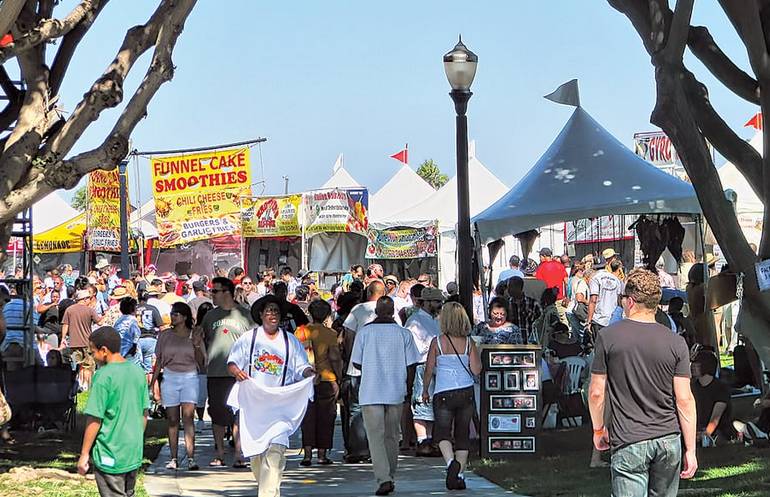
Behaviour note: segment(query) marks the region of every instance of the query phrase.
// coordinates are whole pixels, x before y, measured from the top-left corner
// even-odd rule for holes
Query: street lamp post
[[[468,143],[467,120],[466,114],[468,101],[472,95],[470,88],[476,73],[478,57],[465,46],[460,38],[456,46],[443,57],[445,72],[451,87],[450,95],[455,105],[456,117],[457,194],[458,198],[457,247],[458,270],[459,276],[458,280],[460,300],[471,320],[473,319],[472,292],[473,283],[472,270],[473,244],[470,225],[469,187],[468,166]]]
[[[123,278],[129,278],[129,237],[128,214],[128,197],[126,176],[126,172],[128,161],[124,160],[118,164],[119,178],[120,217],[120,242],[121,258],[120,269],[123,273]]]

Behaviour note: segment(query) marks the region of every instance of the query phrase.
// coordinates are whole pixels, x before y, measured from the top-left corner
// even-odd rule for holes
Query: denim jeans
[[[455,450],[469,450],[470,427],[474,412],[474,388],[470,387],[435,393],[433,399],[433,408],[435,421],[433,431],[433,440],[439,442],[444,440],[451,441],[454,434]]]
[[[155,350],[157,339],[153,337],[143,337],[139,339],[139,347],[141,350],[141,355],[142,361],[141,365],[146,373],[152,373],[152,364],[155,354]]]
[[[681,438],[679,434],[671,434],[659,438],[638,442],[613,451],[611,458],[612,492],[612,497],[645,497],[649,496],[664,497],[676,497],[679,486],[679,477],[682,455]]]

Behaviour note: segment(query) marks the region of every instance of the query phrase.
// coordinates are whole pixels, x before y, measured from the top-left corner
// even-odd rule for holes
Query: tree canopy
[[[439,189],[447,183],[449,179],[448,175],[443,173],[433,159],[428,159],[423,161],[416,171],[416,173],[435,189]]]

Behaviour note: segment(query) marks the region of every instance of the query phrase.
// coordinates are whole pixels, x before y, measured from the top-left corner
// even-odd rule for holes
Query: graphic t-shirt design
[[[255,371],[274,376],[278,376],[282,373],[285,362],[284,358],[276,354],[274,354],[265,349],[260,349],[256,354],[253,364]]]

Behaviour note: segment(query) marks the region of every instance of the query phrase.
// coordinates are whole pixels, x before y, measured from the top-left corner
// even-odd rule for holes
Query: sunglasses
[[[250,285],[253,283],[250,281],[244,281],[243,280],[242,285]]]

